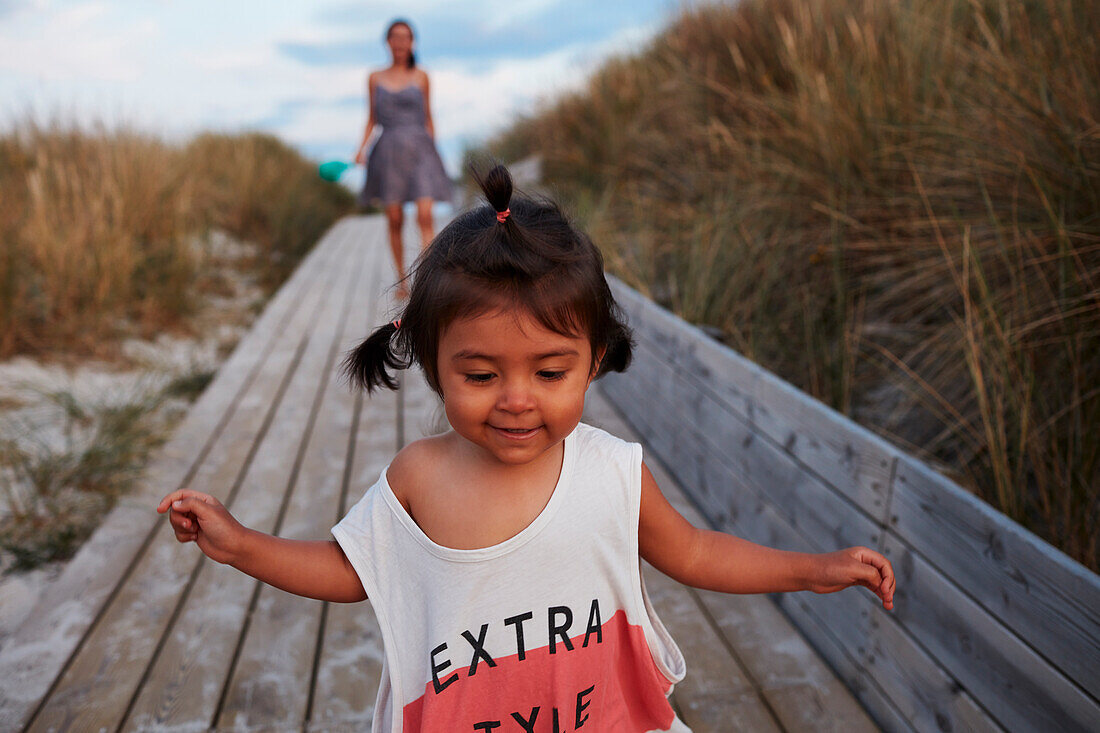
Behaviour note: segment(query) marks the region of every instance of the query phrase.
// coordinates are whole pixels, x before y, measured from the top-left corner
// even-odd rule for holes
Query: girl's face
[[[386,40],[390,50],[394,63],[400,66],[406,64],[413,47],[413,38],[411,30],[403,24],[400,23],[393,26],[390,30]]]
[[[524,312],[495,312],[452,322],[440,337],[437,367],[447,418],[456,432],[483,451],[491,460],[510,465],[523,465],[539,458],[558,445],[579,423],[584,405],[585,392],[595,372],[588,338],[563,336],[545,328]]]

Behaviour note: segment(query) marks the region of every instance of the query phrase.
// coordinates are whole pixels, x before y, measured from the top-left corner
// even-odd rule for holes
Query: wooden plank
[[[816,652],[767,597],[723,594],[706,591],[695,591],[702,605],[755,679],[785,730],[806,731],[875,731],[879,729],[849,691]]]
[[[703,616],[687,588],[645,565],[643,571],[645,586],[655,609],[686,658],[690,661],[685,678],[677,684],[674,693],[675,702],[683,720],[695,733],[717,733],[730,730],[763,731],[780,731],[777,722],[750,679],[745,675],[732,656],[726,653],[721,639]]]
[[[953,583],[891,533],[887,538],[886,548],[898,574],[897,618],[916,639],[1006,728],[1015,729],[1023,726],[1033,730],[1100,731],[1100,707],[1067,678],[1052,667],[1001,623],[976,604]]]
[[[1093,706],[1100,697],[1100,576],[1093,573],[920,462],[906,456],[899,464],[891,518],[892,531],[956,584],[982,608],[1000,620],[1056,668],[1077,683],[1091,697]]]
[[[381,673],[384,653],[381,634],[375,614],[369,601],[356,604],[329,604],[317,664],[309,730],[366,730],[370,726]],[[349,476],[344,506],[331,519],[337,522],[377,479],[396,451],[397,435],[395,415],[398,403],[396,393],[384,390],[363,401],[358,433],[355,437],[354,461]]]
[[[782,607],[828,660],[884,728],[901,731],[907,727],[906,719],[920,723],[940,721],[957,729],[987,730],[996,728],[974,702],[886,613],[861,589],[851,589],[835,595],[787,594],[776,597]],[[744,489],[740,489],[745,510],[729,512],[726,524],[720,528],[759,543],[791,550],[815,552],[837,549],[837,544],[821,546],[794,526],[779,508],[765,501],[744,496]],[[642,383],[637,393],[628,391],[619,396],[631,405],[646,404],[651,408],[646,417],[651,421],[654,440],[659,441],[677,429],[676,417],[660,403],[644,402],[642,395],[653,396],[658,390]],[[739,470],[711,457],[703,460],[709,483],[739,487]],[[862,534],[875,531],[873,522],[863,514],[853,514],[852,523],[865,525]],[[834,609],[824,622],[809,610]],[[877,666],[871,664],[871,648],[879,648]]]
[[[148,540],[157,518],[149,512],[148,499],[153,494],[182,485],[193,477],[198,465],[220,436],[226,419],[237,410],[242,390],[249,388],[258,367],[265,362],[303,295],[308,276],[323,264],[320,243],[306,258],[300,270],[274,298],[165,445],[148,468],[136,493],[123,499],[68,565],[58,580],[45,589],[37,606],[0,654],[0,677],[6,681],[0,689],[0,728],[6,729],[24,726],[114,595],[117,587],[131,567],[130,562]]]
[[[847,687],[853,693],[882,729],[891,733],[900,733],[918,730],[913,724],[913,718],[902,713],[873,676],[869,675],[851,644],[838,640],[806,607],[798,606],[805,613],[799,614],[787,613],[788,618],[794,619],[799,628]],[[945,720],[941,732],[955,730],[949,720]]]
[[[780,606],[799,626],[845,678],[884,728],[895,729],[897,724],[890,722],[895,716],[904,721],[904,727],[924,731],[950,730],[996,731],[1001,729],[977,703],[972,695],[931,657],[890,612],[884,611],[872,597],[857,595],[842,599],[838,596],[818,596],[802,593],[777,596]],[[843,647],[843,658],[835,660],[839,653],[831,647]]]
[[[165,630],[159,646],[146,666],[125,725],[132,730],[166,725],[209,726],[224,688],[224,682],[256,584],[235,570],[204,561],[194,548],[187,547],[191,563],[199,563],[190,587],[175,599],[178,618]],[[324,298],[317,311],[307,315],[298,323],[300,339],[309,333],[309,342],[303,342],[302,359],[287,385],[287,396],[279,405],[245,475],[237,480],[241,487],[226,497],[236,517],[249,526],[263,525],[257,520],[276,513],[293,467],[296,443],[301,440],[309,404],[322,380],[321,369],[335,335],[335,326],[352,283],[347,275],[356,269],[347,265],[357,250],[352,230],[345,230],[341,248],[329,262],[330,283],[313,286]],[[267,393],[256,395],[269,403],[276,395],[276,383],[269,381]],[[264,510],[256,513],[251,504],[262,504]]]
[[[198,561],[196,549],[173,542],[168,524],[163,521],[152,544],[139,559],[136,567],[72,663],[31,727],[44,730],[66,722],[79,729],[97,729],[104,726],[114,727],[121,718],[167,625],[173,620],[177,601],[188,589],[188,572]],[[224,497],[242,463],[248,460],[252,440],[265,423],[278,385],[283,383],[288,369],[293,370],[304,342],[293,334],[308,334],[316,309],[331,291],[331,285],[307,289],[307,299],[294,314],[293,320],[247,394],[243,396],[236,415],[246,422],[240,430],[227,428],[226,456],[232,463],[224,469],[213,452],[195,477],[192,486]],[[273,420],[257,458],[261,467],[266,459],[263,448],[279,441],[281,422]],[[295,399],[297,393],[292,387],[281,405],[276,397],[279,412],[285,412]],[[335,258],[347,251],[347,239],[331,242]],[[208,484],[211,473],[227,470],[220,484]],[[306,349],[301,361],[308,359],[311,351]]]
[[[309,686],[302,683],[312,676],[323,608],[323,603],[262,585],[242,644],[218,722],[221,728],[248,728],[289,729],[302,726],[307,716]],[[378,277],[385,248],[384,231],[380,221],[357,236],[357,247],[368,250],[370,257],[359,256],[357,282],[347,291],[338,338],[333,342],[327,372],[329,376],[297,478],[283,516],[274,530],[277,535],[295,539],[317,539],[325,537],[340,503],[355,405],[354,397],[336,379],[341,357],[374,321],[379,305],[381,285]]]
[[[652,448],[676,471],[686,464],[694,475],[679,478],[690,493],[694,488],[693,479],[726,510],[710,518],[717,525],[741,508],[728,502],[726,485],[708,481],[706,467],[714,461],[723,464],[762,501],[772,504],[798,529],[824,550],[855,544],[876,546],[882,531],[840,492],[806,472],[791,456],[738,420],[731,418],[726,405],[697,390],[686,380],[676,379],[672,370],[639,344],[633,405],[645,405],[660,428],[653,437]],[[686,451],[698,451],[696,460],[689,463],[678,458]]]
[[[899,451],[890,444],[683,321],[614,278],[609,278],[615,297],[627,314],[640,342],[656,353],[661,361],[675,367],[678,374],[726,405],[743,420],[754,426],[813,473],[849,497],[854,503],[883,523],[889,503],[890,474]]]

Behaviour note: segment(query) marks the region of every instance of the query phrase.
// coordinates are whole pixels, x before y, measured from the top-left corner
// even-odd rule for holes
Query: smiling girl
[[[896,580],[886,558],[862,546],[820,555],[773,550],[730,535],[693,527],[666,501],[643,460],[641,447],[581,423],[586,390],[594,378],[628,368],[632,344],[604,276],[602,257],[553,203],[513,197],[511,178],[499,165],[480,183],[489,203],[460,215],[443,230],[419,261],[401,320],[379,328],[348,356],[345,367],[353,382],[369,390],[396,386],[391,370],[419,364],[432,388],[441,396],[452,431],[405,447],[333,531],[334,541],[301,542],[280,539],[242,528],[214,498],[185,489],[166,496],[158,510],[168,511],[178,541],[194,541],[209,556],[292,593],[335,601],[371,600],[380,621],[386,660],[374,715],[374,731],[685,731],[666,697],[685,672],[684,658],[651,607],[640,575],[640,557],[683,584],[731,593],[832,592],[857,584],[869,588],[891,609]]]

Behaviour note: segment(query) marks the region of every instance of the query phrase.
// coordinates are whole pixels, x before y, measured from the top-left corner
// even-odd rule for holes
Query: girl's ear
[[[593,362],[588,379],[589,385],[599,372],[602,362],[607,350],[606,346],[600,348]]]

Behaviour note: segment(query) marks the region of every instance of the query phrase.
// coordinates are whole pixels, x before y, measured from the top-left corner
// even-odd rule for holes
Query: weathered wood
[[[632,381],[636,404],[644,404],[653,411],[652,422],[658,429],[650,439],[658,455],[679,456],[685,450],[697,451],[697,460],[685,465],[679,460],[670,462],[670,471],[684,470],[694,475],[679,478],[690,495],[694,489],[691,479],[703,480],[700,490],[719,502],[729,495],[728,484],[713,484],[707,480],[706,466],[720,463],[760,500],[772,505],[816,547],[829,551],[850,544],[875,545],[881,532],[866,513],[855,511],[845,496],[816,477],[805,472],[793,458],[743,423],[730,417],[725,405],[696,390],[684,380],[677,380],[673,370],[639,343],[634,374],[610,377]],[[709,518],[719,525],[740,508],[726,503],[723,511]]]
[[[686,677],[675,687],[674,696],[683,720],[695,733],[718,733],[729,730],[780,731],[777,721],[752,682],[725,649],[721,639],[703,616],[687,588],[646,566],[643,573],[647,590],[652,603],[688,661]]]
[[[1067,678],[1052,667],[998,620],[976,604],[953,582],[941,574],[918,554],[890,534],[886,547],[898,573],[898,620],[912,636],[919,640],[950,674],[960,681],[1005,728],[1026,727],[1033,730],[1100,731],[1100,707]]]
[[[1081,686],[1094,700],[1100,696],[1100,585],[1097,576],[1015,523],[1005,521],[1003,515],[914,459],[906,457],[899,462],[890,519],[891,531],[959,585],[985,610],[999,619],[1046,660]]]
[[[695,591],[701,604],[745,666],[753,675],[784,729],[795,731],[874,731],[878,728],[850,692],[822,660],[817,653],[767,597],[744,596]]]
[[[167,725],[197,728],[209,726],[224,688],[224,682],[255,584],[237,571],[203,561],[188,592],[177,601],[178,618],[162,640],[160,649],[148,666],[126,727],[136,729]],[[314,396],[323,373],[320,367],[330,350],[341,313],[346,307],[346,296],[353,284],[348,276],[356,269],[354,265],[343,270],[336,262],[354,263],[356,247],[349,230],[341,257],[332,263],[343,273],[336,283],[323,287],[325,298],[320,310],[301,321],[298,341],[312,330],[308,344],[302,341],[302,359],[286,387],[289,395],[272,416],[271,427],[252,449],[256,455],[232,495],[229,507],[248,525],[257,515],[236,508],[243,502],[262,504],[270,514],[278,511],[281,493],[286,489],[296,453],[293,447],[304,438],[305,418],[295,430],[292,421],[301,415],[300,404]],[[267,477],[257,480],[256,473]]]
[[[816,648],[829,660],[885,728],[893,730],[913,729],[923,731],[951,730],[994,731],[1000,729],[968,692],[916,643],[890,612],[884,611],[872,597],[815,596],[800,593],[775,596],[780,606],[814,642]]]
[[[0,652],[0,729],[10,729],[24,725],[66,664],[131,567],[129,560],[141,552],[156,522],[150,515],[147,501],[154,492],[181,486],[190,480],[237,409],[242,391],[248,388],[286,326],[290,315],[299,303],[310,280],[325,265],[320,243],[310,254],[265,310],[149,467],[136,495],[125,497],[68,565],[58,580],[46,588],[31,614]],[[335,236],[335,227],[326,237]]]
[[[781,606],[810,638],[869,710],[873,712],[879,724],[891,730],[905,730],[912,723],[920,729],[935,729],[920,723],[937,718],[954,729],[988,730],[995,727],[992,723],[961,725],[972,720],[982,722],[983,715],[970,698],[908,637],[889,634],[893,627],[879,632],[877,617],[885,615],[862,589],[851,589],[832,596],[811,596],[805,593],[776,596]],[[719,528],[756,542],[778,548],[811,552],[833,550],[851,543],[844,542],[823,546],[793,524],[779,508],[759,496],[740,493],[743,509],[729,511]],[[637,393],[628,392],[619,395],[630,400],[629,404],[646,404],[653,409],[646,416],[657,425],[647,443],[656,448],[681,423],[662,405],[644,401],[643,395],[655,395],[656,389],[643,383]],[[867,671],[870,649],[883,633],[890,637],[890,644],[881,645],[879,668],[912,670],[900,679],[885,678],[897,688],[883,688],[879,677]],[[706,467],[709,482],[715,485],[738,486],[738,470],[712,458],[703,457],[688,462]],[[875,529],[867,515],[859,514],[851,518],[853,525],[864,524],[863,536]],[[836,611],[823,617],[808,612],[810,608],[819,612],[824,609]],[[914,698],[922,701],[921,705],[907,705]],[[695,438],[686,442],[693,445],[701,439]],[[847,648],[836,646],[838,641],[847,644]],[[615,380],[605,378],[609,387]],[[899,706],[907,712],[899,716]]]
[[[882,532],[865,512],[851,512],[828,491],[817,490],[800,496],[781,489],[783,480],[797,485],[818,480],[798,471],[783,473],[776,469],[788,459],[765,440],[752,439],[743,423],[729,417],[724,405],[692,394],[692,386],[681,380],[641,345],[638,351],[639,371],[630,378],[609,376],[608,381],[633,408],[644,406],[645,417],[652,429],[646,439],[660,454],[679,457],[687,451],[698,451],[685,463],[713,496],[724,493],[714,487],[745,487],[756,489],[750,496],[742,489],[726,489],[726,494],[740,500],[741,507],[731,506],[711,519],[748,539],[781,548],[820,552],[852,544],[876,544]],[[912,638],[896,639],[883,653],[891,668],[922,670],[923,686],[910,686],[910,679],[893,679],[899,689],[860,697],[888,727],[893,708],[909,708],[908,720],[919,722],[923,711],[933,710],[942,722],[982,721],[983,715],[968,697],[949,692],[956,684],[931,662]],[[842,609],[822,631],[859,645],[851,656],[861,665],[867,664],[868,648],[879,636],[871,626],[868,613],[875,613],[847,590],[841,599],[813,599],[812,605],[839,604]],[[765,482],[744,480],[753,470],[747,457],[764,445],[771,449],[766,459],[759,462],[764,466]],[[823,512],[832,519],[825,524],[829,531],[813,530],[816,512]],[[726,451],[705,449],[709,442],[724,435]],[[915,695],[923,703],[919,710],[906,705],[906,697]],[[870,680],[863,680],[855,690],[873,690]],[[731,465],[730,453],[741,453],[741,460]],[[874,697],[898,698],[886,703],[875,701]],[[789,609],[793,601],[783,598],[783,609]],[[928,698],[935,698],[936,708],[927,707]],[[977,729],[989,729],[993,723],[987,722]],[[766,482],[776,482],[771,490]]]
[[[615,290],[640,338],[636,370],[607,378],[606,390],[676,474],[711,521],[757,541],[762,537],[818,551],[853,540],[886,550],[911,578],[900,575],[898,612],[889,616],[868,602],[786,596],[780,601],[887,727],[996,729],[989,711],[1006,726],[1099,726],[1096,690],[1100,683],[1100,579],[892,446],[782,382],[616,282]],[[864,529],[854,533],[841,527],[845,514]],[[784,456],[794,460],[794,472],[781,468]],[[823,486],[847,500],[837,504]]]
[[[306,718],[310,687],[302,682],[311,677],[324,605],[262,584],[228,686],[217,727],[225,728],[258,727],[288,729],[301,726]],[[320,539],[326,536],[341,499],[351,429],[354,421],[355,398],[336,378],[342,354],[374,323],[379,303],[374,297],[365,304],[359,300],[364,292],[379,293],[383,228],[375,227],[377,242],[356,242],[357,248],[368,244],[371,257],[359,257],[356,267],[360,270],[339,311],[338,337],[332,342],[328,363],[321,374],[328,375],[307,427],[305,451],[282,516],[277,520],[274,533],[291,539]]]
[[[74,660],[33,725],[34,730],[60,727],[63,722],[79,730],[108,728],[121,719],[168,624],[175,618],[176,600],[190,590],[188,571],[201,556],[194,547],[177,545],[165,521],[131,576]],[[263,500],[249,504],[250,494],[262,489],[264,484],[281,481],[288,474],[287,448],[294,445],[303,420],[301,400],[309,388],[297,390],[293,377],[312,380],[309,371],[298,367],[315,356],[317,349],[306,348],[310,327],[331,293],[332,285],[307,292],[307,300],[295,315],[284,342],[276,345],[253,387],[242,400],[239,412],[248,417],[255,416],[250,407],[271,405],[275,385],[286,385],[285,400],[276,399],[277,411],[252,462],[244,461],[249,470],[240,491],[242,502],[232,502],[226,490],[232,483],[202,486],[209,475],[203,469],[196,474],[192,486],[230,500],[236,514],[248,526],[265,527]],[[204,568],[229,576],[225,601],[212,607],[222,612],[238,595],[232,590],[239,573],[231,569],[200,563],[197,582],[202,583]],[[333,241],[335,257],[346,257],[348,240]],[[216,618],[202,632],[211,634],[223,627]],[[204,655],[213,655],[219,648],[216,644],[201,647]],[[244,447],[239,440],[231,440],[235,455]],[[250,430],[229,436],[249,435]],[[292,376],[289,384],[285,382],[288,371]]]
[[[371,604],[367,601],[359,604],[329,604],[318,656],[309,726],[311,730],[366,730],[371,723],[384,654],[380,629]],[[397,450],[396,408],[398,403],[396,393],[383,390],[363,401],[355,442],[353,464],[348,477],[345,496],[340,509],[331,519],[334,525],[373,483]]]
[[[816,400],[661,308],[615,279],[609,278],[616,298],[627,314],[640,342],[657,354],[661,361],[675,368],[679,376],[728,406],[732,412],[800,461],[802,466],[848,496],[853,504],[883,522],[889,502],[889,480],[897,450],[870,432],[830,410]]]

